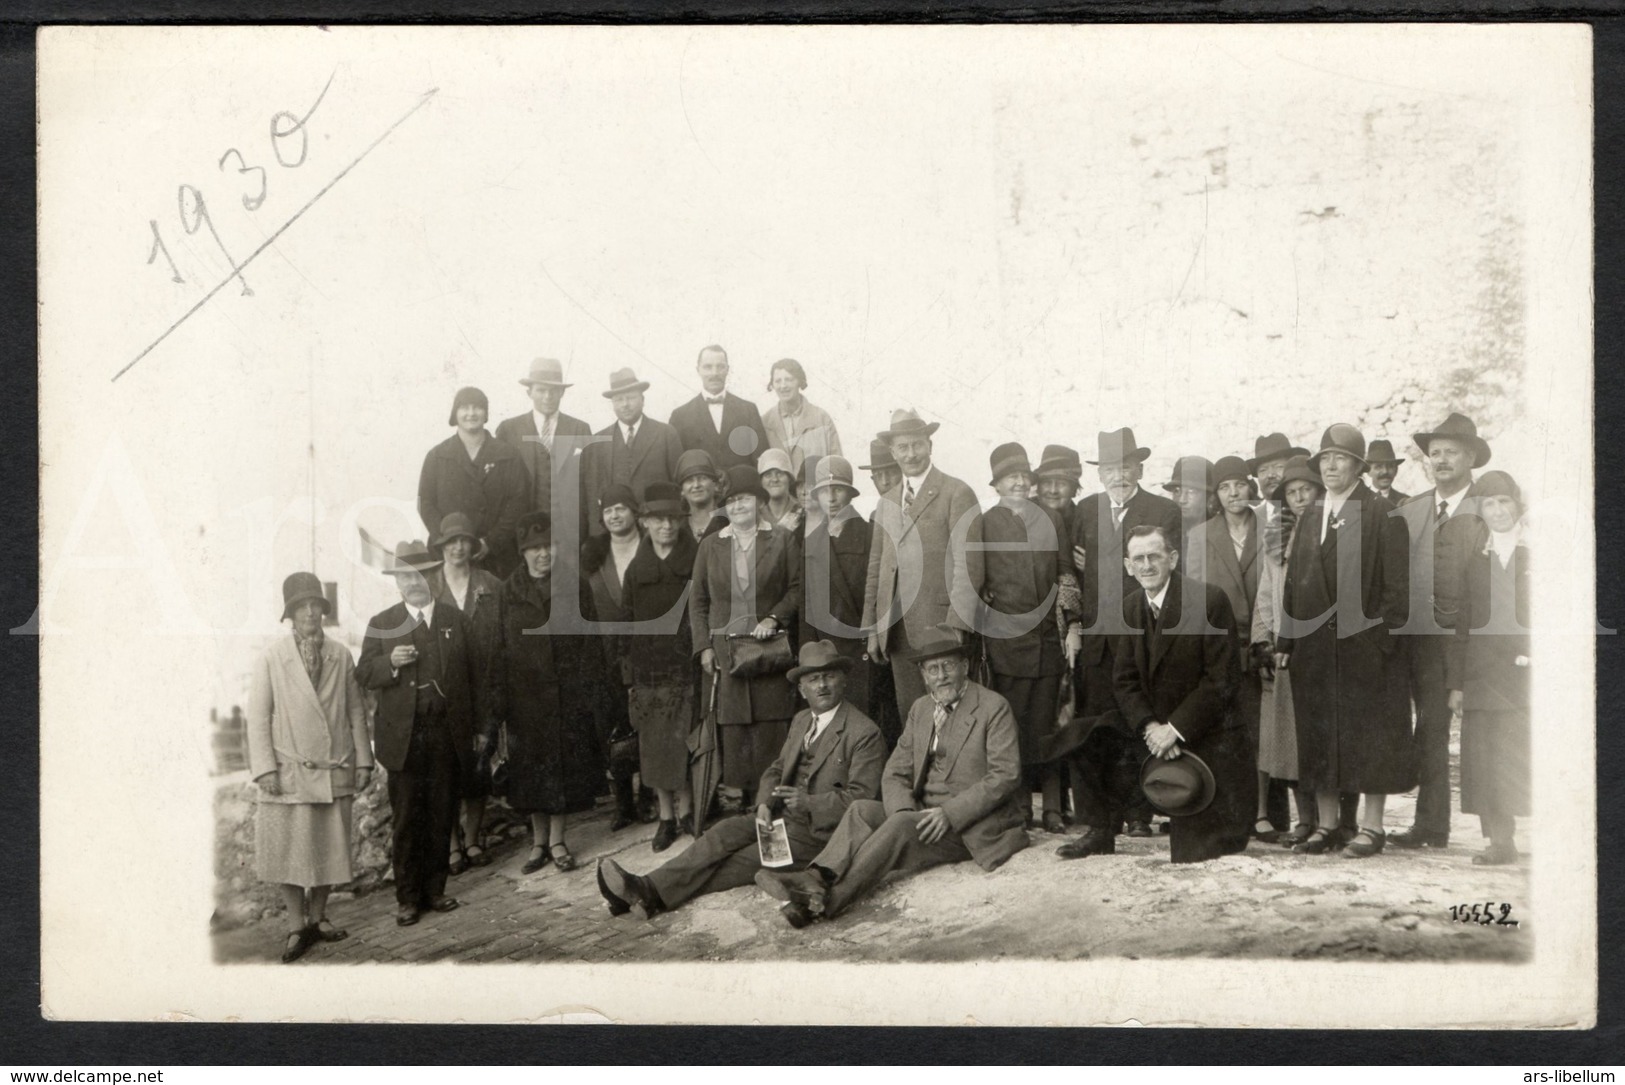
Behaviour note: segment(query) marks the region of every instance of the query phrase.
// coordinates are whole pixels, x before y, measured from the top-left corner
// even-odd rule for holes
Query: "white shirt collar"
[[[1156,607],[1159,612],[1163,609],[1164,602],[1173,579],[1171,575],[1159,592],[1154,595],[1147,593],[1147,598],[1150,604]]]
[[[815,743],[833,718],[841,705],[838,704],[822,714],[814,714],[812,725],[809,729],[809,743]]]
[[[532,413],[535,426],[539,435],[546,432],[546,421],[549,416],[545,415],[533,408]],[[558,414],[556,412],[551,416],[554,420],[554,426],[556,430]]]
[[[1436,489],[1434,495],[1433,511],[1437,512],[1438,503],[1442,501],[1445,505],[1449,516],[1454,516],[1459,510],[1470,489],[1470,484],[1451,496],[1447,497],[1440,495]]]
[[[641,426],[642,419],[640,415],[639,418],[631,423],[618,422],[623,439],[629,443],[635,434],[636,429]]]
[[[430,601],[421,608],[416,607],[411,604],[407,604],[408,610],[426,624],[432,625],[432,621],[435,605],[435,600],[431,597]]]

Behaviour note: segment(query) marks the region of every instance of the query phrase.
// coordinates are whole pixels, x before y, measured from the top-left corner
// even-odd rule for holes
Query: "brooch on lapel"
[[[1331,522],[1330,527],[1334,530],[1341,530],[1346,524],[1346,518],[1338,517]]]
[[[493,463],[488,463],[483,466],[483,473],[488,475],[494,467],[496,465]]]
[[[444,639],[450,640],[452,636],[452,631],[449,626],[442,631]]]

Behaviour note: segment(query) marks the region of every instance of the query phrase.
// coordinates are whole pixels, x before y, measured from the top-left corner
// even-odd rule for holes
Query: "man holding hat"
[[[757,824],[769,826],[776,817],[783,819],[794,865],[798,870],[821,851],[850,805],[878,794],[886,749],[877,727],[859,709],[845,700],[846,676],[853,662],[826,639],[802,645],[798,666],[788,671],[788,681],[797,686],[808,705],[792,720],[786,742],[761,779],[755,816],[745,814],[718,821],[683,853],[645,876],[628,873],[611,858],[599,862],[598,887],[613,916],[635,908],[644,919],[676,907],[692,897],[750,884],[762,867],[757,841]]]
[[[595,434],[600,439],[588,445],[582,453],[582,480],[586,519],[590,534],[602,534],[603,495],[613,485],[627,486],[639,501],[651,481],[673,482],[683,448],[674,428],[644,415],[644,394],[650,383],[639,380],[629,367],[612,372],[610,388],[602,395],[611,401],[617,421]]]
[[[1150,448],[1138,446],[1130,427],[1098,434],[1097,471],[1104,491],[1082,498],[1076,511],[1074,540],[1085,551],[1081,579],[1083,637],[1073,672],[1074,710],[1079,717],[1115,715],[1112,649],[1114,636],[1122,630],[1123,602],[1138,586],[1124,564],[1124,541],[1128,532],[1141,525],[1161,526],[1172,541],[1180,538],[1180,508],[1172,501],[1145,491],[1139,484]],[[1094,832],[1095,839],[1113,839],[1126,820],[1132,836],[1149,836],[1152,812],[1136,782],[1141,757],[1134,736],[1116,727],[1094,727],[1076,757],[1071,771],[1076,820]]]
[[[770,447],[760,412],[753,402],[725,391],[730,368],[727,353],[722,347],[713,344],[701,349],[695,365],[702,384],[701,394],[674,410],[669,422],[677,435],[682,450],[704,449],[724,474],[733,466],[756,466],[758,457]]]
[[[914,410],[902,409],[893,412],[890,428],[877,435],[888,447],[902,473],[901,482],[877,504],[866,581],[862,626],[868,630],[868,655],[877,662],[891,662],[899,714],[903,719],[925,690],[918,669],[908,659],[908,648],[922,643],[936,626],[949,625],[967,634],[978,608],[983,578],[980,507],[969,485],[940,471],[932,464],[932,437],[940,423],[925,423]]]
[[[1394,489],[1392,485],[1400,463],[1389,440],[1379,439],[1371,441],[1367,454],[1367,473],[1373,491],[1397,507],[1409,499],[1408,495]]]
[[[1298,742],[1299,788],[1315,792],[1319,826],[1293,850],[1307,854],[1325,853],[1343,843],[1339,825],[1339,793],[1362,794],[1358,831],[1341,853],[1348,858],[1365,858],[1381,852],[1386,842],[1383,819],[1386,794],[1404,792],[1414,784],[1404,638],[1392,634],[1407,622],[1407,539],[1404,524],[1391,514],[1392,506],[1360,482],[1366,448],[1362,433],[1350,424],[1335,424],[1326,430],[1315,458],[1325,493],[1305,511],[1293,538],[1282,601],[1284,618],[1275,649],[1290,670]]]
[[[1447,847],[1450,823],[1449,732],[1451,722],[1445,668],[1450,633],[1457,623],[1463,575],[1481,525],[1472,472],[1488,463],[1492,451],[1470,418],[1455,412],[1433,430],[1412,435],[1433,477],[1434,488],[1407,501],[1398,509],[1409,534],[1410,619],[1404,631],[1409,667],[1409,685],[1415,713],[1414,747],[1418,793],[1414,823],[1410,830],[1395,834],[1390,841],[1399,848]]]
[[[504,420],[497,427],[495,436],[517,450],[531,480],[528,509],[548,512],[557,524],[565,510],[553,508],[554,485],[562,483],[579,496],[576,472],[580,470],[579,454],[584,443],[593,433],[586,422],[563,413],[560,408],[564,392],[572,385],[564,382],[561,362],[551,358],[536,358],[531,363],[527,376],[520,379],[532,403],[532,410]],[[585,525],[583,510],[578,509],[576,518],[583,529]]]
[[[754,879],[767,893],[786,902],[780,913],[798,929],[819,917],[831,918],[872,889],[892,870],[913,871],[947,863],[975,860],[985,871],[995,869],[1028,844],[1017,796],[1021,776],[1017,727],[1006,700],[969,680],[969,658],[958,631],[942,625],[923,634],[909,656],[928,692],[913,704],[901,740],[887,762],[881,784],[883,801],[864,799],[852,802],[828,843],[804,872],[790,873],[762,870]]]
[[[402,600],[370,620],[355,673],[362,687],[377,692],[373,739],[377,761],[388,771],[388,790],[392,819],[392,861],[397,901],[396,923],[403,926],[415,924],[424,909],[442,913],[457,908],[458,902],[444,893],[449,867],[449,846],[458,808],[459,782],[495,729],[486,717],[487,691],[478,672],[467,621],[455,606],[436,599],[425,576],[441,565],[421,540],[397,545],[394,566],[385,571],[395,578]]]

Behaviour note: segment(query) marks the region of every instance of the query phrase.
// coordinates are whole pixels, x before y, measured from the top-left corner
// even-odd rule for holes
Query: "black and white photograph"
[[[1597,1015],[1595,567],[1593,502],[1591,32],[1584,25],[1378,25],[427,27],[52,27],[39,33],[40,599],[22,633],[41,638],[41,1003],[52,1020],[354,1021],[1589,1028]]]

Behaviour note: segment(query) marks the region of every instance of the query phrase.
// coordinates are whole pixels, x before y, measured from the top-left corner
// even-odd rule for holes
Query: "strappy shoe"
[[[483,846],[476,844],[467,847],[465,852],[468,864],[472,867],[483,867],[490,864],[492,858]]]
[[[292,963],[303,957],[317,939],[316,929],[310,925],[295,931],[289,932],[286,939],[285,948],[280,958],[282,963],[287,964]]]
[[[337,942],[348,938],[348,931],[336,928],[330,920],[324,917],[311,928],[315,933],[317,939],[323,942]]]
[[[519,870],[522,875],[528,875],[540,870],[552,861],[545,847],[540,845],[535,845],[530,849],[531,855]]]
[[[1361,828],[1341,851],[1342,857],[1358,859],[1374,856],[1383,852],[1386,841],[1385,831]]]
[[[461,848],[451,850],[448,868],[448,875],[453,876],[459,875],[468,869],[468,862],[465,850]]]
[[[1314,827],[1305,822],[1299,822],[1288,832],[1281,834],[1278,842],[1285,848],[1290,849],[1306,840],[1314,832]]]
[[[1298,854],[1323,854],[1330,850],[1333,845],[1333,832],[1323,828],[1317,827],[1301,842],[1293,846],[1292,851]]]
[[[566,844],[562,843],[551,844],[552,862],[562,872],[572,871],[577,868],[577,863]]]
[[[1278,841],[1282,834],[1274,828],[1273,823],[1267,818],[1258,818],[1250,832],[1251,836],[1265,843],[1272,843]]]

